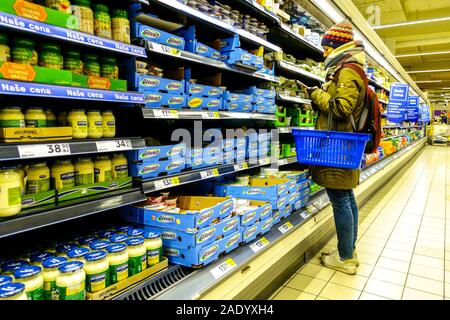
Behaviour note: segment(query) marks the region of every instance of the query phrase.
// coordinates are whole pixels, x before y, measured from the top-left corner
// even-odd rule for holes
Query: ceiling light
[[[415,81],[415,83],[438,83],[444,81],[442,80],[424,80],[420,81]]]
[[[444,18],[429,19],[425,20],[421,20],[405,22],[400,23],[390,24],[378,26],[374,26],[372,27],[374,30],[388,28],[405,26],[417,24],[430,23],[434,22],[449,21],[450,19],[450,17],[442,17]]]
[[[427,52],[421,53],[407,54],[397,55],[394,57],[398,58],[411,57],[422,56],[433,55],[446,54],[450,54],[450,51],[437,51],[435,52]]]
[[[327,1],[321,0],[312,0],[316,6],[330,18],[335,23],[343,21],[345,17],[336,7]]]
[[[437,69],[433,70],[419,70],[407,71],[407,73],[424,73],[441,72],[450,72],[450,69]]]

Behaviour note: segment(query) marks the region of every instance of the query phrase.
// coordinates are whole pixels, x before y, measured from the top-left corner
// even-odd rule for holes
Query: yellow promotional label
[[[89,88],[98,89],[109,89],[111,86],[110,80],[108,78],[93,76],[89,76],[87,81],[88,85]]]
[[[26,18],[43,22],[46,21],[48,16],[45,10],[42,6],[35,4],[22,0],[16,0],[16,1],[13,6],[14,9],[16,13],[16,15]]]
[[[200,106],[203,102],[203,99],[199,98],[194,98],[190,100],[188,104],[189,107],[196,108]]]

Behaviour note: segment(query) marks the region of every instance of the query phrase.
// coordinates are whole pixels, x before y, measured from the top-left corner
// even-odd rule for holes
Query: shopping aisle
[[[272,295],[271,299],[296,299],[300,300],[343,299],[356,300],[371,299],[421,299],[450,299],[450,214],[450,176],[450,149],[442,146],[428,146],[401,176],[395,177],[390,185],[383,187],[360,211],[360,226],[357,247],[360,264],[357,275],[352,276],[323,267],[319,259],[320,253],[298,271],[279,289]],[[336,236],[323,248],[330,249],[336,246]]]

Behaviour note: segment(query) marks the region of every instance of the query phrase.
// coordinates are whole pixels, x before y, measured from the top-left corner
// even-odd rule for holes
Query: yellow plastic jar
[[[56,280],[59,273],[58,268],[62,265],[67,262],[67,259],[63,257],[55,257],[44,260],[42,264],[43,266],[44,290],[43,295],[44,300],[57,300],[56,284]]]
[[[113,244],[119,243],[123,243],[125,244],[128,237],[127,235],[121,234],[117,233],[119,234],[115,234],[109,237],[109,241]]]
[[[26,266],[22,267],[14,272],[14,277],[16,281],[25,284],[25,292],[29,300],[43,300],[43,292],[44,280],[41,272],[43,268],[36,266]]]
[[[88,138],[97,139],[102,137],[103,133],[103,122],[102,117],[99,110],[92,110],[88,111],[87,115],[88,125]]]
[[[86,275],[86,292],[96,292],[104,289],[109,286],[110,281],[109,280],[110,275],[109,272],[109,263],[107,257],[107,253],[104,251],[95,251],[90,253],[85,256],[86,264],[85,262],[84,268]]]
[[[21,193],[23,194],[25,191],[25,173],[24,169],[22,165],[17,165],[16,167],[16,171],[19,175],[21,180]]]
[[[65,263],[58,268],[59,273],[56,279],[56,291],[58,300],[85,300],[85,281],[86,275],[83,266],[84,266],[83,262],[77,261],[73,261]]]
[[[21,107],[5,107],[7,108],[2,108],[0,111],[0,128],[6,128],[10,127],[17,128],[24,128],[25,126],[25,119],[24,115],[21,111]]]
[[[56,256],[61,257],[67,258],[67,252],[78,247],[76,243],[64,243],[56,246],[56,252],[55,250]]]
[[[112,36],[113,40],[122,42],[130,44],[130,22],[128,18],[128,13],[126,10],[118,9],[113,9],[112,14]]]
[[[54,257],[54,254],[53,254],[49,252],[40,252],[38,253],[37,253],[30,255],[30,261],[31,265],[36,266],[42,267],[42,264],[44,260]]]
[[[161,262],[162,258],[163,244],[159,234],[152,232],[148,231],[144,233],[144,237],[145,239],[144,243],[146,247],[147,255],[147,267],[150,267],[155,265]]]
[[[7,62],[11,60],[11,57],[10,48],[7,41],[8,40],[6,35],[2,33],[0,33],[0,62]]]
[[[128,161],[126,156],[122,153],[116,153],[118,154],[113,154],[112,159],[112,179],[118,179],[126,177],[128,177]]]
[[[46,163],[42,162],[43,163],[38,163],[30,165],[27,172],[26,191],[27,194],[33,194],[41,192],[50,191],[50,171]]]
[[[25,292],[25,284],[18,282],[14,283],[12,283],[4,284],[0,286],[0,301],[5,300],[28,300],[27,296]]]
[[[96,240],[89,244],[89,249],[92,251],[106,250],[107,247],[112,244],[108,241],[104,240]]]
[[[60,161],[56,161],[51,168],[51,176],[55,189],[60,190],[66,188],[75,187],[75,176],[74,167],[70,160],[62,160]]]
[[[112,111],[110,110],[106,110],[101,113],[102,118],[103,136],[105,138],[110,138],[115,137],[116,133],[116,125],[115,118]]]
[[[46,127],[47,125],[46,120],[46,116],[43,110],[43,108],[37,107],[31,107],[26,110],[25,115],[25,121],[26,127],[34,127],[32,128],[41,127]]]
[[[59,113],[58,112],[57,121],[57,125],[61,127],[70,126],[70,124],[68,124],[67,115],[68,117],[68,113],[67,111],[63,111]]]
[[[114,284],[127,278],[128,274],[129,265],[128,267],[129,258],[126,244],[115,244],[107,247],[106,249],[108,253],[108,257],[110,276],[110,284]]]
[[[141,272],[147,268],[147,261],[146,256],[147,252],[146,248],[144,244],[144,239],[135,237],[134,238],[130,238],[126,241],[128,254],[129,258],[129,275],[130,277]]]
[[[112,175],[112,163],[108,156],[104,155],[102,156],[98,156],[96,160],[94,161],[95,181],[96,183],[99,182],[111,181]]]
[[[93,184],[94,182],[94,164],[90,158],[81,158],[76,161],[74,166],[75,174],[75,185],[82,185]]]
[[[4,167],[0,169],[0,217],[6,217],[15,215],[21,212],[21,187],[23,183],[19,174],[15,171],[17,167]]]
[[[57,125],[56,117],[52,110],[48,109],[46,109],[45,108],[44,113],[46,117],[46,123],[47,127],[56,127]]]
[[[67,117],[67,124],[72,127],[73,134],[72,132],[72,134],[73,138],[78,139],[83,139],[87,138],[88,134],[88,120],[84,110],[82,109],[75,109],[70,111]]]

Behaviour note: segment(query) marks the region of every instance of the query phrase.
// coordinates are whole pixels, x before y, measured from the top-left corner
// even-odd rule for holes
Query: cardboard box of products
[[[50,191],[41,192],[33,194],[26,194],[22,195],[22,201],[21,199],[22,206],[22,210],[38,206],[50,204],[54,204],[56,200],[56,190],[48,190]]]
[[[73,77],[72,78],[73,73],[69,71],[29,65],[10,62],[0,62],[0,79],[4,79],[18,81],[32,82],[65,86],[69,86],[72,85]]]
[[[72,127],[49,127],[47,128],[0,128],[0,142],[12,143],[23,142],[39,142],[43,141],[64,140],[72,140]]]
[[[127,91],[127,81],[125,80],[112,79],[103,77],[89,76],[72,73],[72,86],[85,88],[105,90],[122,91]]]

